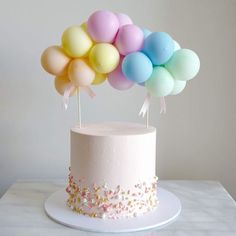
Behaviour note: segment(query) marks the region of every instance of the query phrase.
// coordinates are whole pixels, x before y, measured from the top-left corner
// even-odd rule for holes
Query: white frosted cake
[[[153,32],[135,25],[130,17],[126,14],[103,10],[97,10],[89,16],[87,20],[80,25],[70,26],[63,32],[60,45],[52,45],[45,50],[41,57],[41,64],[44,69],[55,77],[54,83],[56,91],[62,96],[64,108],[68,108],[70,97],[76,95],[77,99],[79,125],[71,129],[71,158],[69,180],[69,184],[66,189],[68,195],[67,204],[76,214],[67,209],[77,219],[78,214],[96,218],[109,219],[118,219],[136,217],[152,211],[158,206],[157,191],[156,160],[156,128],[148,126],[150,114],[149,109],[152,97],[160,98],[160,113],[166,113],[165,96],[176,95],[183,91],[187,82],[196,76],[200,67],[200,61],[196,53],[190,49],[182,48],[167,32]],[[96,95],[92,88],[106,81],[113,88],[120,91],[126,90],[136,85],[142,85],[146,96],[138,116],[146,117],[146,125],[127,123],[84,124],[81,120],[81,93],[87,93],[91,98]],[[135,224],[130,220],[130,224],[135,228]],[[103,220],[100,225],[106,227]],[[63,223],[67,224],[67,218]],[[138,221],[143,221],[140,217]]]
[[[131,123],[106,123],[102,124],[97,124],[85,125],[81,128],[76,127],[71,129],[71,165],[69,179],[69,184],[67,191],[69,195],[67,203],[75,212],[93,217],[112,219],[116,219],[139,216],[156,208],[158,204],[157,194],[156,159],[156,129],[153,127],[146,128],[144,125]]]

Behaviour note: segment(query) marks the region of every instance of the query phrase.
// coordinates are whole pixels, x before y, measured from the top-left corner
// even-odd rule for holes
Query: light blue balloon
[[[142,50],[151,60],[154,66],[155,65],[162,65],[166,63],[171,57],[173,55],[175,44],[174,46],[174,42],[170,35],[164,32],[153,32],[155,33],[151,33],[144,41],[144,46]]]
[[[152,64],[150,60],[146,55],[141,52],[134,52],[124,57],[122,64],[122,71],[126,78],[134,82],[139,83],[145,82],[151,75],[153,70],[153,68]]]
[[[169,95],[172,91],[174,87],[174,80],[172,76],[165,68],[160,66],[156,66],[155,68],[154,66],[153,72],[150,78],[146,81],[145,85],[148,91],[154,96],[159,97],[163,97]]]
[[[141,82],[143,83],[138,83],[138,85],[143,86],[145,86],[145,82]]]
[[[144,35],[144,39],[148,37],[152,32],[148,29],[144,28],[142,28],[143,33]]]

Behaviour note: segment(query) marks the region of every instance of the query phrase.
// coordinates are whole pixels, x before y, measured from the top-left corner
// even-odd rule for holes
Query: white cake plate
[[[45,205],[45,209],[48,216],[57,222],[66,226],[82,230],[96,232],[116,233],[129,232],[140,231],[154,228],[158,228],[162,227],[175,220],[181,211],[181,204],[179,199],[172,193],[162,188],[158,188],[158,194],[159,204],[156,210],[150,212],[138,217],[126,219],[121,219],[115,220],[109,219],[91,218],[87,216],[81,215],[72,211],[66,204],[66,202],[68,195],[64,189],[58,191],[53,194],[46,200]]]

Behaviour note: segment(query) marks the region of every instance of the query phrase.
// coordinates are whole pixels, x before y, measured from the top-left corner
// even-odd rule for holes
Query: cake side
[[[139,215],[152,209],[157,206],[156,188],[157,180],[155,171],[156,161],[156,130],[152,127],[148,129],[144,126],[138,124],[122,123],[109,123],[105,124],[97,124],[89,125],[80,129],[74,127],[71,131],[71,171],[67,191],[69,194],[68,205],[73,209],[79,213],[95,217],[109,218],[116,219],[124,217],[130,217]]]

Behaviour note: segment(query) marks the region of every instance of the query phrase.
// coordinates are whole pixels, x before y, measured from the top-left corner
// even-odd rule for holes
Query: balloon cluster
[[[102,83],[107,79],[110,85],[114,88],[120,90],[125,90],[131,88],[135,83],[146,87],[150,94],[159,97],[179,94],[185,87],[187,81],[195,77],[199,70],[200,66],[200,62],[196,53],[188,49],[181,49],[178,43],[172,39],[170,35],[164,32],[151,32],[147,29],[143,29],[133,24],[132,20],[125,14],[101,10],[93,13],[86,22],[79,26],[73,26],[66,29],[63,34],[61,46],[51,46],[44,51],[41,58],[41,63],[44,69],[55,76],[55,89],[63,96],[68,86],[72,85],[69,96],[74,95],[79,88],[88,87],[91,85],[97,85]]]

